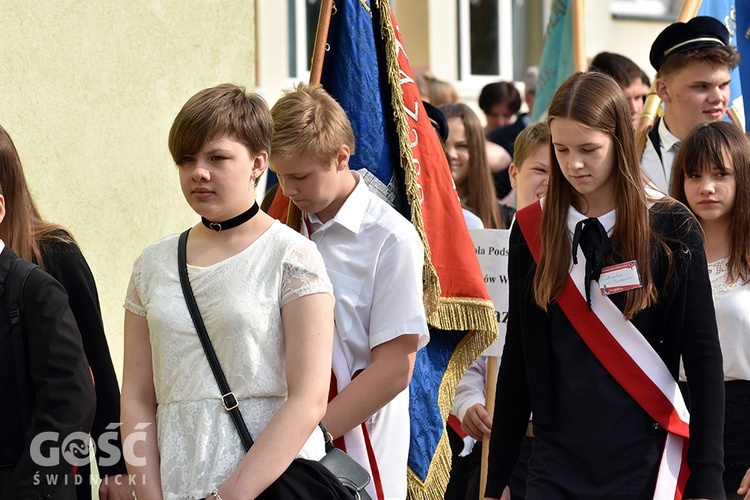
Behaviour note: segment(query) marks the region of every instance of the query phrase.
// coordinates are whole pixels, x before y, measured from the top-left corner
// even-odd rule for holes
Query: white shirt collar
[[[325,224],[318,218],[316,214],[306,214],[313,232],[323,228],[327,228],[334,224],[337,224],[356,234],[360,232],[363,220],[369,201],[370,190],[357,172],[351,171],[357,182],[355,188],[345,201],[334,217]]]
[[[567,225],[571,235],[574,234],[577,223],[588,218],[588,216],[582,214],[571,205],[569,208],[567,219]],[[616,220],[616,210],[613,210],[597,218],[604,228],[609,236],[611,236]]]
[[[5,246],[5,244],[1,238],[0,240],[0,253],[4,250]]]
[[[667,129],[666,123],[663,116],[660,121],[658,130],[660,141],[662,146],[665,151],[672,151],[672,147],[677,143],[681,143],[683,141],[678,138]]]

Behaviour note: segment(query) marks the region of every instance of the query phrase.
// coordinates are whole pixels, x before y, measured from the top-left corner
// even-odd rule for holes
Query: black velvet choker
[[[255,203],[246,211],[237,216],[222,222],[212,222],[204,217],[200,217],[204,226],[218,233],[223,230],[231,229],[240,225],[250,220],[258,213],[259,209],[257,202],[253,202]]]

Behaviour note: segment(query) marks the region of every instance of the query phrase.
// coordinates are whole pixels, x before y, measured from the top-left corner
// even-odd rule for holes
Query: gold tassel
[[[477,330],[487,332],[496,338],[498,333],[497,320],[493,303],[489,300],[470,298],[440,298],[436,310],[428,318],[428,323],[437,328],[445,330]]]

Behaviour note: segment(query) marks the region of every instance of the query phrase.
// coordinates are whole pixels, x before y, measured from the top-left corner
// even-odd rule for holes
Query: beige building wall
[[[254,87],[254,2],[250,0],[203,0],[184,2],[141,0],[122,2],[94,0],[86,2],[3,2],[0,23],[0,122],[9,132],[19,151],[32,193],[45,219],[67,226],[78,241],[96,278],[112,357],[121,380],[123,302],[133,261],[145,246],[166,235],[184,229],[198,220],[182,198],[175,167],[167,149],[167,135],[173,118],[187,99],[200,89],[226,81]]]
[[[631,59],[653,80],[655,73],[649,62],[649,55],[652,43],[661,31],[670,23],[662,20],[652,20],[614,19],[608,9],[587,9],[585,15],[586,37],[586,53],[589,60],[602,51],[607,51],[621,54]]]
[[[281,95],[283,90],[288,89],[293,85],[289,70],[290,49],[289,16],[288,2],[277,0],[257,0],[255,3],[258,20],[256,32],[257,54],[257,91],[262,94],[271,106]]]

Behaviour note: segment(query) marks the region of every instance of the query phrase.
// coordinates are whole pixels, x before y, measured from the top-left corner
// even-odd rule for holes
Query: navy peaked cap
[[[703,48],[729,45],[729,33],[725,25],[715,18],[707,16],[697,16],[687,22],[676,22],[666,27],[657,37],[652,45],[650,53],[650,64],[658,71],[668,57],[672,54]]]

